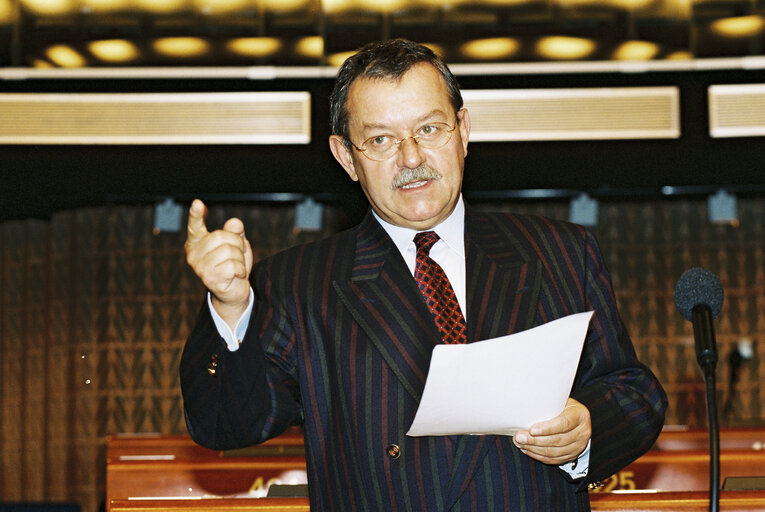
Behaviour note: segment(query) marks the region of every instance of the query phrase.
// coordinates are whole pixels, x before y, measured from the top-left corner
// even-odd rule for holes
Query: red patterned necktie
[[[433,230],[416,234],[414,239],[417,249],[415,271],[415,278],[430,310],[444,342],[449,344],[466,342],[466,324],[454,291],[442,267],[429,256],[430,249],[440,238]]]

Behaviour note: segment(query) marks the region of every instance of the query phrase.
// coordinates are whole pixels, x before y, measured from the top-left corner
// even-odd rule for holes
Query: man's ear
[[[329,139],[329,143],[332,154],[344,169],[353,181],[358,181],[358,176],[356,172],[352,156],[351,151],[346,145],[343,138],[338,135],[330,135]]]
[[[467,156],[467,149],[470,131],[470,119],[468,111],[466,108],[462,108],[458,113],[460,117],[459,129],[463,146],[464,156]]]

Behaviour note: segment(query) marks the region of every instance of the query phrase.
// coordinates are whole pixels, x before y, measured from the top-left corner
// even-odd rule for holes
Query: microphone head
[[[692,309],[698,305],[705,305],[710,308],[713,318],[717,316],[723,305],[724,295],[723,287],[715,274],[701,267],[694,267],[684,272],[678,280],[674,291],[675,303],[682,316],[692,322]]]

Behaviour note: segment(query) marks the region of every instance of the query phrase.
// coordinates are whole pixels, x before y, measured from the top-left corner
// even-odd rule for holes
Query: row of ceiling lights
[[[68,45],[59,44],[48,47],[45,52],[46,59],[35,62],[36,67],[83,67],[89,65],[90,56],[105,64],[127,64],[139,59],[141,51],[135,43],[121,39],[92,41],[87,46],[88,56]],[[559,36],[542,37],[535,43],[535,52],[540,57],[553,60],[570,60],[585,59],[597,49],[597,43],[590,39]],[[151,45],[152,50],[163,57],[182,59],[202,58],[211,51],[211,43],[205,39],[194,37],[170,37],[155,39]],[[462,52],[465,57],[477,60],[498,60],[510,58],[519,51],[520,43],[513,38],[495,38],[467,42],[462,45]],[[280,50],[281,46],[280,40],[269,38],[240,38],[228,40],[225,44],[226,50],[241,57],[264,58]],[[645,60],[654,58],[661,50],[657,44],[645,41],[629,41],[618,45],[613,54],[614,60]],[[296,47],[299,54],[305,57],[320,59],[322,52],[322,39],[317,36],[301,39]],[[327,56],[327,65],[338,66],[353,52],[342,52]],[[691,58],[686,52],[679,52],[667,58]],[[438,52],[436,45],[431,45]]]
[[[496,8],[520,5],[528,2],[528,0],[0,0],[0,19],[11,16],[14,10],[14,5],[19,5],[24,11],[34,15],[60,15],[65,14],[110,12],[135,10],[159,14],[183,11],[191,9],[206,14],[221,14],[249,10],[266,11],[276,13],[295,12],[336,14],[351,10],[362,10],[381,13],[392,13],[424,8],[447,12],[463,7]],[[667,0],[659,2],[652,0],[559,0],[560,4],[566,7],[593,5],[604,5],[617,7],[629,10],[638,10],[649,6],[658,7],[668,16],[678,17],[687,17],[691,11],[691,5],[697,0]]]
[[[38,67],[85,67],[94,59],[103,64],[128,64],[139,59],[142,52],[134,42],[122,39],[93,41],[86,45],[88,56],[68,45],[60,44],[50,46],[44,52],[47,60],[38,60],[34,65]],[[534,53],[541,58],[553,60],[573,60],[586,59],[596,51],[598,43],[592,39],[560,36],[539,37],[534,46]],[[178,59],[191,59],[203,57],[211,52],[212,44],[206,39],[195,37],[169,37],[152,40],[151,49],[160,56]],[[480,61],[509,59],[520,51],[521,43],[511,38],[493,38],[466,42],[461,47],[461,53],[465,58]],[[238,56],[254,58],[265,58],[281,50],[283,44],[276,38],[239,38],[228,40],[224,45],[227,51]],[[626,41],[616,46],[611,58],[615,60],[647,60],[655,58],[661,50],[658,44],[648,41]],[[295,52],[304,57],[318,59],[322,57],[323,43],[321,36],[302,38],[295,46]],[[338,66],[353,52],[342,52],[327,56],[326,63],[331,66]],[[687,52],[676,52],[664,58],[671,59],[688,59],[692,56]],[[430,45],[435,51],[441,52],[437,45]]]
[[[65,67],[84,67],[93,59],[102,64],[127,64],[140,59],[141,50],[137,44],[127,39],[93,40],[85,46],[90,56],[84,55],[69,45],[60,44],[49,46],[45,52],[49,65]],[[575,60],[588,58],[597,50],[598,44],[595,40],[586,38],[561,36],[540,37],[534,44],[533,53],[540,58],[554,60]],[[463,42],[457,49],[463,58],[478,61],[493,61],[509,59],[521,52],[523,44],[518,39],[507,37],[496,37]],[[203,57],[211,52],[213,44],[208,40],[198,37],[166,37],[155,39],[149,43],[151,50],[161,57],[181,59]],[[286,43],[280,39],[269,37],[230,38],[223,43],[224,50],[234,56],[263,59],[285,50]],[[760,16],[745,17],[717,20],[712,29],[720,35],[731,37],[749,37],[762,33],[765,28],[765,19]],[[613,50],[610,58],[617,60],[646,60],[655,58],[662,50],[658,44],[648,41],[624,41]],[[321,36],[307,36],[289,44],[289,52],[308,59],[320,59],[324,52],[324,42]],[[326,56],[326,64],[336,66],[349,56],[349,51]],[[680,51],[663,57],[667,59],[691,59],[690,52]],[[444,49],[432,43],[433,50],[443,55]],[[45,67],[47,62],[40,60],[36,65]]]
[[[324,41],[321,36],[307,36],[296,40],[288,41],[273,37],[249,37],[229,39],[221,43],[198,37],[173,37],[153,38],[139,42],[126,39],[110,39],[85,42],[81,45],[50,44],[33,65],[40,66],[80,67],[92,65],[128,64],[141,61],[143,57],[186,59],[203,58],[215,51],[224,51],[235,57],[266,59],[282,52],[308,59],[323,59],[326,64],[337,66],[348,56],[347,52],[324,55]],[[206,7],[217,13],[248,6],[271,11],[305,9],[337,10],[351,5],[361,6],[372,1],[328,0],[0,0],[0,24],[12,22],[18,12],[15,5],[41,15],[66,13],[70,10],[98,12],[126,8],[130,6],[163,12],[169,12],[192,3],[205,14]],[[532,52],[537,58],[553,60],[570,60],[587,59],[600,49],[596,39],[550,35],[530,42],[510,37],[498,37],[466,41],[455,48],[461,58],[476,61],[493,61],[511,59],[523,53]],[[765,17],[758,14],[717,19],[708,25],[709,32],[724,38],[748,38],[760,36],[765,32]],[[666,59],[687,59],[693,57],[688,50],[662,54],[662,47],[653,41],[624,41],[612,50],[609,58],[616,60],[647,60],[660,56]],[[432,0],[408,0],[407,5],[438,3],[443,10],[448,5],[490,3],[494,5],[516,3],[524,0],[499,0],[436,2]],[[391,8],[402,1],[396,0],[374,0],[377,10]],[[645,0],[559,0],[568,4],[597,1],[637,3]],[[446,57],[444,49],[433,43],[432,48]]]
[[[109,12],[127,10],[137,10],[156,13],[165,13],[188,9],[196,9],[203,12],[225,13],[251,9],[265,10],[277,13],[299,11],[316,12],[320,11],[330,14],[359,9],[374,12],[385,13],[422,8],[450,11],[462,7],[477,7],[498,8],[519,5],[527,0],[0,0],[0,13],[12,11],[12,4],[17,3],[29,13],[37,15],[53,15],[70,14],[78,12]],[[568,5],[600,3],[619,6],[625,8],[639,8],[652,2],[649,0],[565,0]],[[688,7],[693,0],[672,0],[683,11],[688,11]]]
[[[128,2],[135,7],[153,12],[172,12],[183,8],[187,0],[0,0],[0,24],[14,22],[15,12],[12,2],[19,1],[33,13],[39,15],[67,14],[73,12],[93,12],[126,9]],[[260,8],[271,11],[296,9],[303,7],[307,4],[306,0],[191,0],[196,10],[203,14],[223,13],[243,9],[245,2],[260,1]],[[725,17],[715,21],[709,26],[712,32],[723,37],[750,37],[758,35],[765,30],[765,18],[761,15],[743,15],[745,16]],[[634,7],[640,2],[646,2],[651,0],[564,0],[566,4],[585,3],[601,3],[628,2]],[[347,0],[321,0],[325,3],[344,2]],[[524,0],[510,0],[516,4]]]

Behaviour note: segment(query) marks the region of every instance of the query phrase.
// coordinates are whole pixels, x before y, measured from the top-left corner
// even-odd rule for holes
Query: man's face
[[[329,138],[333,154],[353,180],[359,182],[374,211],[383,219],[393,224],[418,230],[428,229],[442,222],[453,210],[459,198],[470,127],[470,121],[466,110],[460,110],[457,127],[446,144],[436,149],[426,149],[410,137],[428,130],[429,123],[446,123],[452,128],[458,120],[455,116],[446,85],[437,70],[429,64],[423,63],[414,66],[396,81],[380,79],[360,78],[353,82],[349,90],[347,103],[350,140],[359,147],[369,138],[384,135],[403,140],[394,154],[382,161],[371,160],[359,150],[345,146],[341,137],[334,135]],[[432,170],[423,174],[438,174],[440,178],[426,177],[414,177],[402,180],[406,172],[426,165]]]

